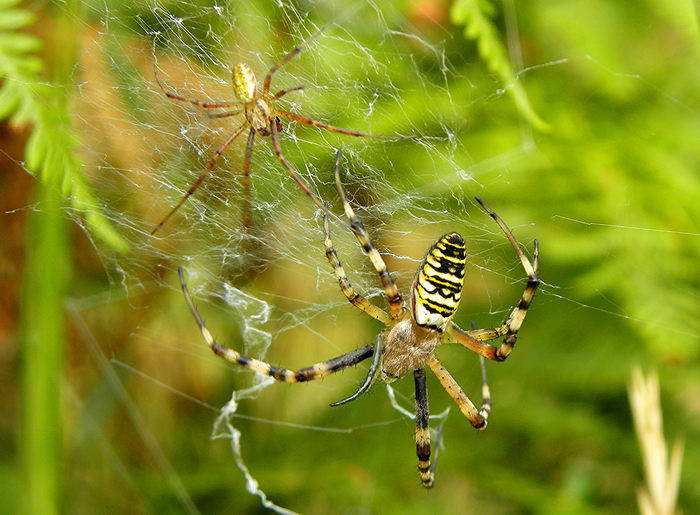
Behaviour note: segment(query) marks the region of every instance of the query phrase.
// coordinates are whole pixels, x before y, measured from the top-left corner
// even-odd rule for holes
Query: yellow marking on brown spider
[[[300,188],[320,209],[324,209],[321,201],[309,188],[285,157],[282,152],[278,134],[282,129],[280,117],[333,132],[359,137],[393,140],[408,138],[413,136],[391,136],[373,135],[336,127],[296,114],[287,112],[276,107],[278,101],[289,92],[302,90],[303,86],[298,86],[285,89],[274,94],[270,92],[271,81],[274,74],[286,63],[301,52],[304,46],[317,37],[327,25],[323,27],[288,53],[267,71],[261,92],[258,88],[255,75],[251,67],[243,62],[235,66],[232,75],[232,86],[236,101],[206,102],[186,98],[166,90],[158,75],[158,70],[154,59],[154,73],[157,84],[168,98],[192,104],[199,107],[209,109],[229,107],[235,105],[241,106],[244,120],[240,130],[250,130],[249,144],[246,149],[243,165],[244,176],[249,176],[253,145],[253,133],[271,137],[276,157],[287,172]],[[205,170],[193,185],[169,213],[156,225],[151,234],[155,234],[163,225],[187,200],[199,187],[204,179],[214,168],[221,154],[232,142],[235,137],[230,137],[214,156]],[[243,195],[242,221],[245,228],[251,227],[250,201],[250,180],[247,178],[242,181]],[[221,118],[238,115],[239,110],[211,115],[215,118]]]
[[[233,76],[233,88],[236,98],[243,103],[250,103],[255,99],[256,95],[257,83],[255,75],[250,66],[244,63],[239,63],[234,67]]]

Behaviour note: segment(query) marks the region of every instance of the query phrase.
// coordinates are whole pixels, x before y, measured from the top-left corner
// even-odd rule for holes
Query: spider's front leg
[[[190,99],[179,95],[166,89],[160,78],[155,57],[155,39],[153,45],[154,58],[153,63],[153,71],[156,82],[161,90],[168,98],[179,101],[189,103],[198,107],[209,109],[223,108],[241,104],[240,100],[226,101],[203,101],[196,99]]]
[[[403,299],[393,278],[380,254],[374,246],[361,220],[357,217],[348,201],[340,179],[339,171],[341,152],[339,149],[336,154],[335,175],[336,189],[343,205],[344,211],[352,232],[378,274],[386,295],[392,317],[398,316],[403,310]]]
[[[515,251],[522,265],[527,277],[526,287],[519,302],[500,327],[484,329],[473,329],[469,331],[465,331],[452,322],[448,327],[447,334],[449,339],[462,345],[484,357],[501,362],[506,359],[514,347],[517,340],[518,333],[523,323],[540,282],[537,275],[539,260],[539,245],[538,240],[534,240],[533,258],[532,262],[527,258],[515,239],[511,231],[502,219],[478,197],[474,197],[484,210],[499,226]],[[499,348],[482,342],[494,340],[503,337],[505,338]]]
[[[333,23],[332,21],[326,23],[322,26],[314,33],[305,40],[300,43],[275,64],[271,67],[265,77],[263,89],[264,95],[268,94],[270,90],[271,82],[273,76],[278,70],[302,51],[304,47],[317,38],[327,27]]]

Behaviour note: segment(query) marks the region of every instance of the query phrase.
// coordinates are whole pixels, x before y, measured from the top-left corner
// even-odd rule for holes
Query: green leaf
[[[11,30],[29,26],[34,20],[34,14],[23,9],[7,9],[2,11],[0,18],[0,30]]]
[[[33,124],[34,128],[25,148],[25,161],[26,169],[44,183],[61,187],[63,194],[70,197],[73,208],[80,212],[93,232],[106,243],[119,252],[125,252],[129,248],[128,244],[115,230],[103,214],[83,176],[81,163],[76,152],[80,145],[79,139],[72,129],[71,118],[65,96],[60,94],[38,74],[44,68],[41,59],[31,54],[42,47],[42,41],[31,35],[11,31],[30,24],[34,18],[31,12],[23,9],[7,9],[17,3],[12,0],[0,0],[0,101],[0,120],[9,119],[15,124]]]
[[[540,118],[531,105],[522,84],[515,75],[511,66],[506,49],[502,43],[497,28],[490,18],[494,13],[495,9],[491,3],[485,0],[456,0],[451,9],[451,19],[454,24],[465,26],[464,33],[468,39],[476,41],[479,54],[491,72],[498,75],[505,89],[512,98],[518,111],[532,126],[541,131],[548,131],[550,127],[545,121]]]
[[[6,52],[25,53],[36,52],[42,48],[42,42],[37,38],[31,35],[19,33],[4,34],[0,33],[0,50]]]

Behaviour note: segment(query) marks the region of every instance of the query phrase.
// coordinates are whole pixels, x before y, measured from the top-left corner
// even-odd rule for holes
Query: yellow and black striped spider
[[[166,90],[160,79],[154,61],[154,73],[157,84],[168,98],[189,103],[202,108],[215,109],[237,106],[242,108],[231,111],[209,114],[209,118],[225,118],[243,114],[244,120],[220,146],[216,151],[206,167],[182,198],[150,233],[155,234],[198,188],[215,166],[219,158],[244,131],[248,128],[248,138],[245,150],[241,179],[243,203],[242,210],[242,221],[244,228],[252,225],[250,202],[250,172],[255,135],[270,136],[276,156],[292,178],[319,208],[323,208],[321,202],[310,190],[284,156],[281,149],[278,133],[283,129],[280,118],[284,118],[330,131],[358,137],[394,140],[409,137],[374,135],[335,127],[310,118],[285,111],[276,107],[276,102],[289,92],[302,90],[305,86],[298,86],[271,93],[270,88],[273,75],[285,64],[300,53],[305,46],[319,35],[329,25],[327,24],[288,53],[268,71],[264,79],[262,93],[258,89],[257,80],[251,67],[245,63],[240,63],[235,66],[233,72],[233,91],[237,100],[208,102],[183,97]]]
[[[513,349],[520,329],[539,283],[537,272],[539,254],[538,241],[534,242],[533,262],[528,260],[503,220],[478,197],[476,199],[489,216],[498,224],[518,256],[527,276],[527,284],[520,301],[501,325],[495,328],[463,330],[452,321],[460,300],[466,262],[464,239],[456,232],[445,234],[431,246],[417,271],[411,290],[410,308],[406,305],[379,252],[374,248],[364,227],[347,200],[339,176],[339,152],[335,172],[336,186],[352,231],[377,272],[387,296],[389,312],[372,303],[353,289],[333,247],[327,211],[323,210],[326,256],[333,268],[343,294],[353,305],[385,325],[386,329],[379,334],[374,345],[367,345],[337,357],[296,371],[276,367],[262,361],[244,356],[232,349],[218,344],[206,327],[189,294],[180,267],[179,277],[186,300],[206,342],[215,354],[228,361],[287,383],[304,382],[322,378],[373,357],[368,376],[355,394],[330,406],[337,406],[353,400],[370,388],[377,376],[387,383],[395,381],[412,372],[414,377],[416,409],[416,450],[421,481],[425,488],[433,487],[434,473],[431,461],[427,390],[424,367],[429,367],[463,414],[476,429],[485,429],[491,403],[483,365],[483,357],[499,361],[505,360]],[[450,374],[441,364],[435,354],[436,346],[454,341],[481,355],[483,406],[477,408]],[[504,336],[500,347],[484,343]]]

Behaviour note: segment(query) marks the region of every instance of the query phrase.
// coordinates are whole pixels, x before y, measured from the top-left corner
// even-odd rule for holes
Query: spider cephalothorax
[[[250,171],[255,135],[271,137],[275,154],[282,165],[301,189],[319,208],[323,208],[322,203],[301,179],[282,153],[278,134],[282,129],[281,118],[339,133],[359,137],[395,140],[406,136],[394,136],[372,135],[360,132],[338,128],[310,118],[283,110],[276,107],[276,102],[288,93],[301,90],[304,86],[298,86],[278,91],[273,94],[270,90],[272,78],[279,68],[301,52],[303,47],[315,38],[326,28],[325,24],[323,27],[288,53],[266,73],[261,91],[258,87],[256,77],[251,67],[245,63],[235,64],[232,76],[232,84],[236,100],[208,102],[186,98],[166,90],[159,77],[154,62],[154,75],[160,88],[168,98],[189,103],[202,108],[217,109],[236,107],[233,111],[210,113],[210,118],[227,118],[243,114],[244,120],[217,149],[204,170],[181,199],[156,226],[150,234],[154,234],[186,201],[196,191],[207,176],[214,168],[219,158],[238,137],[248,128],[248,139],[245,150],[241,180],[243,202],[242,211],[242,221],[245,228],[252,225],[250,194]]]
[[[271,136],[269,124],[272,119],[276,126],[277,132],[281,132],[283,127],[279,117],[274,114],[274,106],[276,98],[268,92],[261,96],[257,96],[257,80],[253,71],[246,63],[239,63],[234,67],[233,76],[233,87],[235,96],[243,106],[243,114],[251,129],[257,132],[262,136]]]
[[[227,360],[284,382],[302,382],[322,378],[372,357],[372,364],[364,382],[353,395],[330,406],[338,406],[355,399],[369,388],[379,375],[385,382],[392,382],[411,372],[414,376],[416,407],[416,451],[422,485],[428,488],[433,486],[434,470],[431,464],[428,401],[424,367],[429,367],[472,426],[478,429],[484,429],[492,406],[483,364],[483,357],[499,361],[505,360],[515,345],[518,333],[539,283],[537,276],[539,249],[535,239],[533,261],[527,258],[504,222],[477,197],[477,201],[490,217],[495,220],[516,252],[527,276],[527,285],[518,304],[499,327],[464,331],[451,321],[459,305],[466,263],[465,244],[462,236],[453,232],[440,237],[428,251],[416,274],[411,291],[411,308],[406,308],[401,295],[381,256],[372,244],[364,227],[347,200],[339,178],[339,151],[336,163],[336,186],[352,231],[378,273],[387,297],[389,312],[372,303],[353,289],[333,247],[327,213],[328,207],[324,205],[324,221],[326,256],[332,266],[342,292],[351,304],[387,326],[377,337],[374,345],[367,345],[332,359],[296,371],[275,367],[262,361],[246,357],[234,350],[218,344],[206,328],[189,295],[180,268],[180,280],[188,305],[200,328],[206,342],[216,354]],[[477,408],[434,354],[438,345],[456,342],[479,354],[482,361],[482,406]],[[498,347],[485,343],[502,337],[505,341]]]

